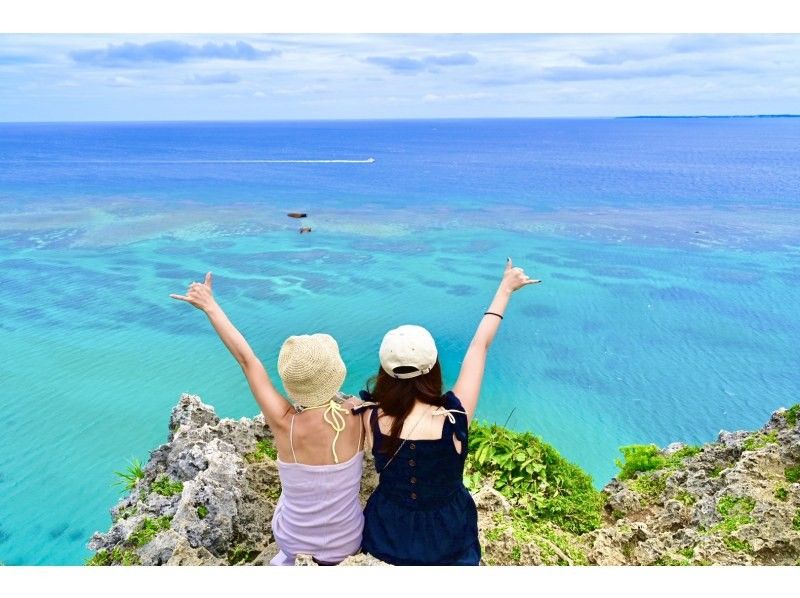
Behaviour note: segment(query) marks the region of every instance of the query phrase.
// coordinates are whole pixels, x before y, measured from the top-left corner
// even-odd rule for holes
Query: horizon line
[[[365,118],[267,119],[138,119],[112,120],[34,120],[0,121],[0,124],[81,124],[156,123],[219,123],[223,122],[246,123],[268,122],[272,123],[313,122],[384,122],[407,121],[496,120],[584,120],[597,119],[666,118],[798,118],[800,114],[788,113],[755,113],[751,114],[700,114],[662,115],[654,114],[571,116],[488,116],[466,117],[397,117]]]

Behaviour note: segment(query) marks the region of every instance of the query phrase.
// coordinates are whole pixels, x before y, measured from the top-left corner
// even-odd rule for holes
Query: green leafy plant
[[[688,566],[692,564],[688,560],[676,558],[670,555],[663,555],[651,564],[654,566]]]
[[[128,542],[136,547],[140,547],[148,543],[161,531],[170,528],[172,517],[168,516],[163,516],[154,519],[148,518],[144,518],[135,531],[128,537]]]
[[[668,456],[664,455],[656,445],[652,444],[645,445],[640,444],[623,446],[619,449],[623,456],[623,460],[617,459],[614,463],[621,469],[617,477],[620,481],[633,478],[637,473],[662,469],[677,469],[682,467],[684,461],[702,451],[702,446],[688,445],[683,447]]]
[[[144,479],[144,470],[141,461],[137,458],[133,458],[129,463],[128,467],[123,471],[115,471],[114,474],[120,478],[113,485],[118,486],[122,486],[122,491],[130,491],[135,487],[139,480]]]
[[[727,495],[719,499],[717,506],[717,510],[723,517],[722,521],[711,528],[711,531],[720,531],[724,533],[731,533],[740,527],[753,521],[750,514],[755,506],[755,501],[750,497],[738,497]]]
[[[660,453],[660,449],[654,444],[648,445],[631,445],[623,446],[619,449],[623,456],[623,460],[615,459],[615,463],[620,469],[617,479],[622,480],[630,479],[640,472],[655,470],[665,467],[666,463],[665,457]]]
[[[774,495],[778,500],[785,501],[788,499],[788,489],[782,486],[779,486],[775,491]]]
[[[277,460],[277,450],[273,444],[269,439],[265,438],[257,442],[256,449],[253,451],[244,455],[245,460],[250,463],[261,461],[267,458],[273,460]]]
[[[792,526],[794,530],[796,530],[800,531],[800,508],[798,508],[792,521]]]
[[[663,494],[666,489],[666,481],[670,474],[663,474],[655,472],[642,472],[630,484],[631,488],[641,495],[646,503],[650,503],[654,501]]]
[[[137,510],[135,506],[130,506],[119,510],[117,514],[117,518],[115,521],[119,519],[125,519],[136,514]]]
[[[201,505],[197,507],[197,514],[200,519],[204,519],[208,514],[208,509],[205,505]]]
[[[674,498],[685,505],[690,506],[696,502],[696,497],[685,489],[681,489],[676,493]]]
[[[92,566],[108,566],[118,564],[125,566],[137,565],[141,563],[137,554],[131,550],[116,545],[112,550],[105,549],[101,549],[91,557],[85,561],[85,565]]]
[[[474,491],[487,481],[509,500],[530,521],[551,521],[563,529],[580,533],[600,527],[603,496],[593,487],[591,477],[579,468],[565,460],[554,448],[529,432],[518,433],[495,424],[481,423],[474,420],[470,428],[468,453],[464,477],[465,484]]]
[[[777,431],[773,430],[768,433],[758,432],[747,437],[743,443],[743,450],[748,451],[756,450],[764,447],[768,444],[772,444],[777,443]]]
[[[738,539],[732,536],[726,536],[723,540],[724,543],[731,551],[752,552],[752,547],[748,541]]]
[[[237,544],[228,554],[228,561],[229,565],[235,565],[241,563],[246,563],[251,562],[258,556],[259,552],[258,550],[253,550],[242,544]]]
[[[681,549],[677,552],[683,556],[688,559],[692,559],[694,556],[694,548],[692,547],[686,547]]]
[[[784,416],[789,426],[796,426],[798,421],[800,418],[800,403],[794,405],[785,412]]]
[[[169,497],[181,493],[183,489],[183,483],[179,481],[173,480],[166,474],[161,474],[151,485],[150,489],[158,494]]]
[[[800,481],[800,465],[792,466],[785,468],[785,478],[788,482],[793,483]]]
[[[681,467],[686,459],[696,455],[702,451],[702,447],[694,445],[687,445],[676,451],[667,457],[666,458],[668,467],[673,468],[677,468]]]

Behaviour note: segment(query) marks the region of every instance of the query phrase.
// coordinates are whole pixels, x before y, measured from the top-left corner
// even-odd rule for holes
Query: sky
[[[800,34],[291,34],[0,34],[0,121],[251,120],[371,119],[507,117],[575,117],[647,115],[800,113]]]

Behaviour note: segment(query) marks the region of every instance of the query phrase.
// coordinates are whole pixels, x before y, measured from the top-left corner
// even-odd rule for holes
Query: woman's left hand
[[[195,307],[205,312],[216,304],[212,291],[212,273],[208,272],[203,283],[195,282],[190,283],[187,290],[186,295],[170,294],[172,298],[188,302]]]
[[[542,281],[538,279],[532,279],[526,274],[522,268],[518,267],[513,267],[510,256],[507,260],[501,286],[510,293],[530,284],[537,284]]]

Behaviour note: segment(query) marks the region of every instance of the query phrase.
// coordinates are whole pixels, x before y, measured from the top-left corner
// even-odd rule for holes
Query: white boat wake
[[[172,160],[60,160],[52,162],[63,163],[88,164],[328,164],[332,163],[353,164],[370,164],[375,162],[375,158],[371,157],[370,158],[357,160],[349,159],[232,159],[228,160],[208,159]],[[15,161],[18,162],[30,162],[28,161]]]

